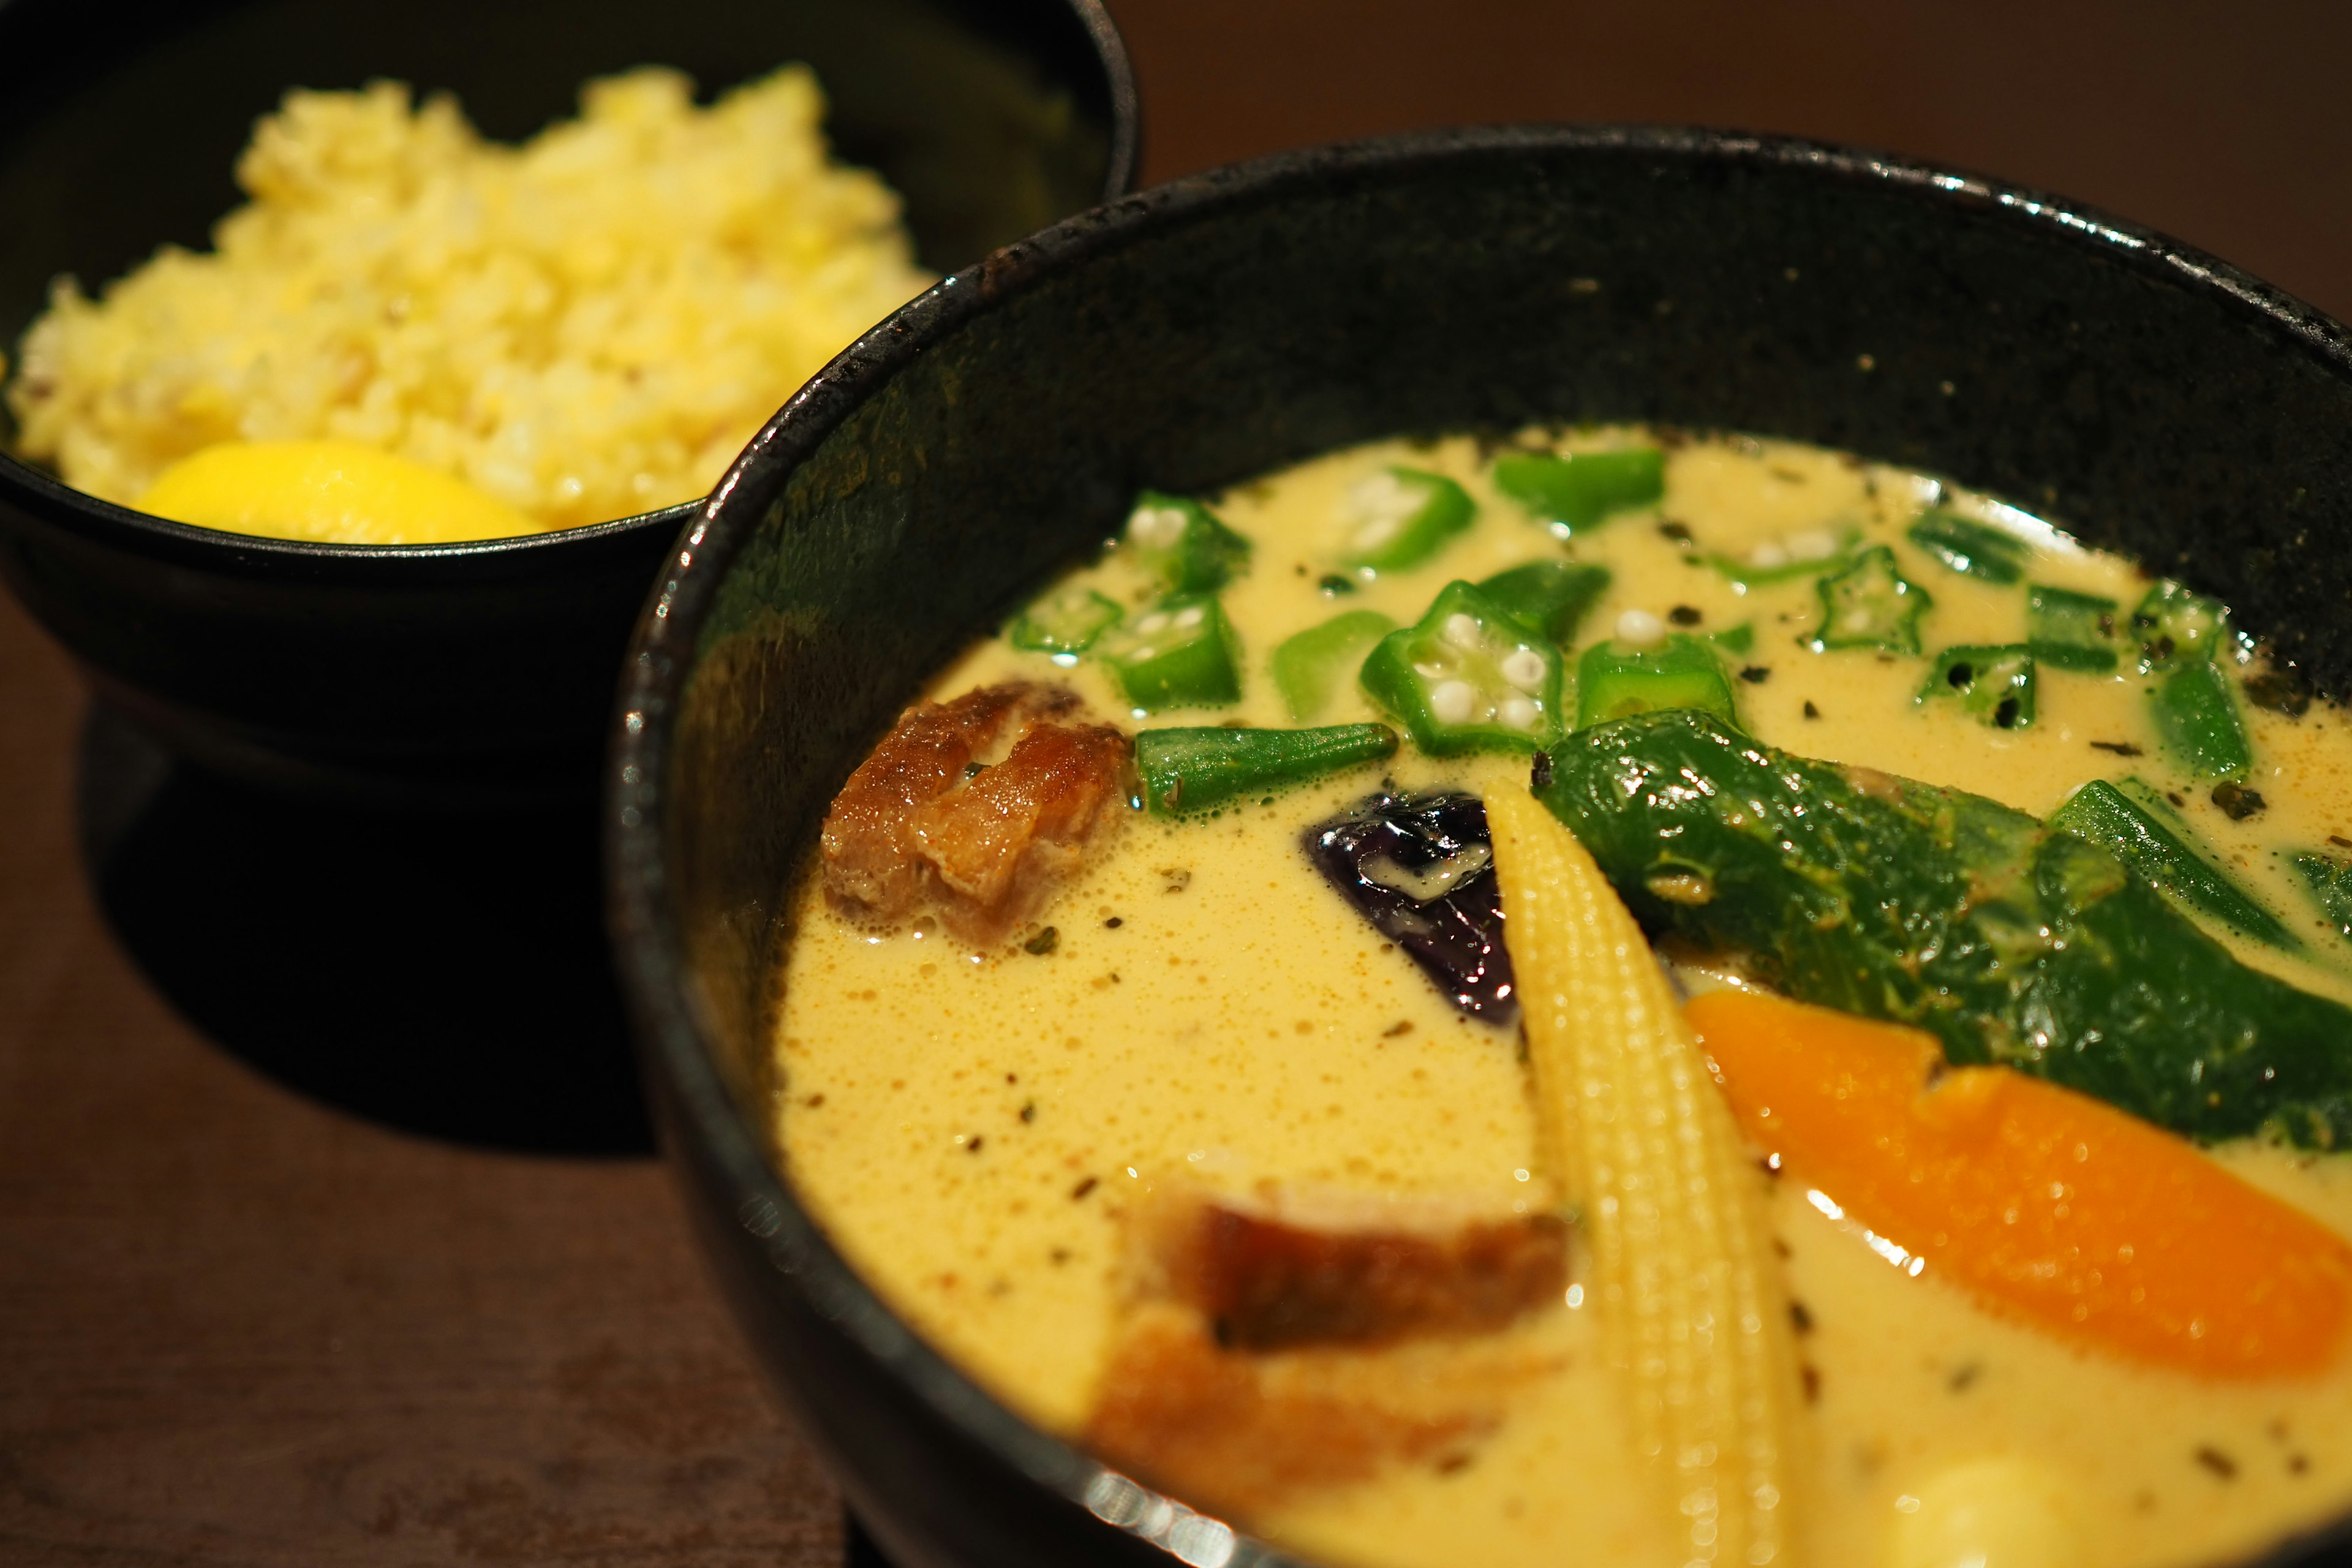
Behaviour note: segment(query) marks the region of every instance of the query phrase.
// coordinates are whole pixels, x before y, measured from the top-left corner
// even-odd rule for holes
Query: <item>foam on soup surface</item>
[[[1001,931],[932,911],[893,923],[845,919],[811,870],[782,974],[780,1142],[793,1184],[860,1273],[923,1334],[1010,1405],[1288,1547],[1347,1564],[1669,1563],[1684,1539],[1631,1448],[1621,1375],[1605,1353],[1557,1151],[1545,1148],[1518,1030],[1464,1009],[1326,879],[1301,836],[1367,797],[1525,789],[1530,759],[1517,749],[1438,756],[1411,741],[1387,760],[1181,816],[1118,806],[1073,872]],[[2338,708],[2304,700],[2220,626],[2210,631],[2252,762],[2216,784],[2148,694],[2166,676],[2160,626],[2130,625],[2150,579],[2021,513],[1906,472],[1791,444],[1617,429],[1355,447],[1209,499],[1209,511],[1251,548],[1187,585],[1164,517],[1045,595],[1063,631],[984,639],[936,678],[932,701],[1015,680],[1066,686],[1097,725],[1288,727],[1400,721],[1353,679],[1359,647],[1312,716],[1297,714],[1269,661],[1293,636],[1358,610],[1412,627],[1445,585],[1547,560],[1604,565],[1610,580],[1560,646],[1567,671],[1593,643],[1706,639],[1740,727],[1781,751],[1975,792],[2042,817],[2092,779],[2133,780],[2141,800],[2290,935],[2275,942],[2195,915],[2242,962],[2326,998],[2352,1001],[2352,957],[2310,868],[2352,837],[2352,739]],[[1804,1182],[1759,1174],[1802,1373],[1793,1562],[2184,1565],[2247,1552],[2352,1506],[2352,1356],[2300,1377],[2219,1379],[2112,1355],[1995,1311],[1936,1269],[1908,1266]],[[1150,1250],[1173,1204],[1284,1238],[1378,1232],[1438,1249],[1565,1214],[1565,1273],[1510,1254],[1523,1294],[1475,1324],[1395,1303],[1387,1328],[1234,1340],[1234,1318],[1193,1315]],[[2110,671],[2036,658],[2028,715],[1969,700],[1938,655],[2027,646],[2037,586],[2115,605]],[[1172,586],[1181,605],[1211,593],[1238,642],[1237,695],[1172,711],[1137,699],[1142,626]],[[1658,494],[1624,493],[1597,518],[1553,517],[1498,465],[1516,456],[1663,448]],[[1918,650],[1814,647],[1837,607],[1822,585],[1880,547],[1919,597]],[[2352,1161],[2250,1137],[2214,1144],[2210,1157],[2340,1234],[2352,1235]],[[1415,475],[1454,480],[1474,510],[1396,551]],[[1339,1243],[1314,1256],[1359,1296],[1386,1289]],[[1190,1403],[1131,1386],[1155,1375],[1198,1384]],[[1685,952],[1694,986],[1718,965]]]

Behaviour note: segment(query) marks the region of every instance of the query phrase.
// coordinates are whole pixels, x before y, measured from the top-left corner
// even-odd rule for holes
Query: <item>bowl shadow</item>
[[[214,1044],[266,1077],[312,1100],[401,1131],[480,1147],[544,1155],[649,1156],[654,1144],[600,919],[593,802],[467,815],[390,815],[285,795],[205,772],[176,757],[135,723],[103,704],[91,705],[80,740],[76,792],[81,858],[113,935],[153,987]]]

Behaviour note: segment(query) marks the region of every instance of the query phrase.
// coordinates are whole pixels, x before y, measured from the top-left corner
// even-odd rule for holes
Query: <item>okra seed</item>
[[[1187,520],[1183,511],[1173,508],[1143,508],[1135,512],[1130,522],[1130,532],[1139,542],[1155,547],[1173,544],[1182,535]]]
[[[1665,624],[1660,617],[1645,610],[1634,608],[1622,612],[1617,621],[1615,631],[1617,639],[1639,648],[1650,648],[1662,645],[1666,632]]]
[[[1444,639],[1454,646],[1466,650],[1476,648],[1480,643],[1480,627],[1475,617],[1464,613],[1455,613],[1448,617],[1444,627]]]
[[[1524,732],[1533,732],[1537,728],[1541,719],[1541,710],[1536,702],[1524,696],[1513,696],[1502,704],[1499,714],[1502,722],[1510,728]]]
[[[1769,542],[1754,547],[1749,555],[1749,564],[1761,569],[1774,569],[1788,563],[1788,552],[1779,545]]]
[[[1814,561],[1826,559],[1836,552],[1837,541],[1827,530],[1810,530],[1790,536],[1786,542],[1786,550],[1790,558],[1798,561]]]
[[[1477,693],[1468,682],[1454,679],[1438,685],[1431,691],[1429,699],[1431,710],[1442,723],[1457,724],[1468,721],[1476,704]]]
[[[1540,687],[1547,672],[1546,663],[1541,655],[1532,648],[1521,647],[1502,661],[1501,671],[1507,680],[1521,690],[1532,692]]]
[[[1181,628],[1188,628],[1198,626],[1204,617],[1204,610],[1199,605],[1185,608],[1175,616],[1175,625]]]
[[[1153,635],[1168,626],[1170,617],[1163,612],[1154,612],[1143,617],[1137,625],[1136,631],[1144,636]]]

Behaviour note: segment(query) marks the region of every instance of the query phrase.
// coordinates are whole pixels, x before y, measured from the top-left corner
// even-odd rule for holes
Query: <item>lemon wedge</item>
[[[167,468],[139,502],[142,510],[175,521],[255,535],[308,542],[376,544],[456,542],[543,532],[533,518],[437,469],[359,443],[335,440],[229,442],[204,448]]]

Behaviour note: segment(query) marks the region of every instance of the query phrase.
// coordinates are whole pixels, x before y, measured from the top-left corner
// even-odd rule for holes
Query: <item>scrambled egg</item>
[[[359,92],[294,91],[257,126],[236,174],[250,200],[216,226],[213,254],[165,247],[94,301],[66,278],[26,338],[7,397],[26,458],[51,464],[68,484],[123,505],[142,505],[173,463],[226,443],[338,442],[394,455],[479,491],[457,510],[492,536],[517,514],[541,528],[593,523],[701,496],[780,403],[858,333],[933,280],[915,266],[895,195],[874,174],[833,164],[820,130],[824,100],[810,70],[793,65],[698,109],[686,76],[651,68],[587,84],[581,113],[518,148],[483,141],[446,96],[415,106],[406,86],[380,81]],[[391,541],[423,493],[409,474],[382,522],[321,522],[317,495],[285,515],[245,501],[189,520],[278,534]],[[288,458],[267,451],[225,457],[205,484],[285,496]]]

